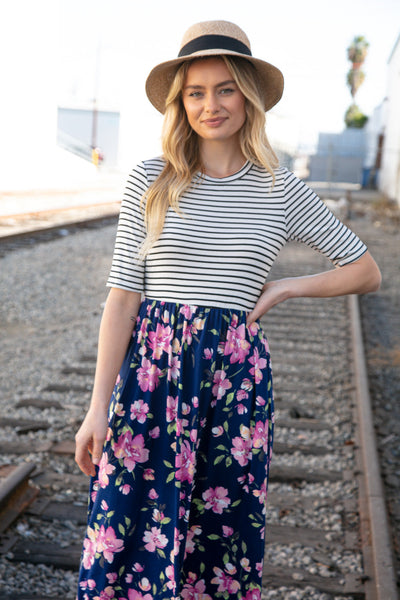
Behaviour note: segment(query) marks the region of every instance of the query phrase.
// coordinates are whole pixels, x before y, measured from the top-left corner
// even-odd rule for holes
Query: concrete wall
[[[391,199],[396,200],[400,206],[400,96],[400,36],[399,36],[388,62],[388,81],[387,102],[382,160],[382,164],[379,182],[379,186],[382,192]]]
[[[330,182],[362,183],[363,167],[365,156],[365,147],[366,138],[364,129],[347,129],[338,134],[322,133],[319,136],[316,154],[310,157],[310,174],[309,178],[311,181]]]

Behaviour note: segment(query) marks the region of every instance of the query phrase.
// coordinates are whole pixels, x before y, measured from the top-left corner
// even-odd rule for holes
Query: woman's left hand
[[[371,255],[367,252],[356,261],[334,269],[313,275],[295,277],[272,281],[265,284],[254,308],[247,316],[247,325],[249,325],[277,304],[290,298],[299,297],[331,297],[349,294],[362,294],[378,290],[381,282],[380,271]]]
[[[264,285],[262,289],[262,292],[254,308],[247,316],[247,325],[249,325],[255,321],[267,312],[274,306],[290,297],[289,291],[290,283],[290,279],[283,279],[269,282]]]

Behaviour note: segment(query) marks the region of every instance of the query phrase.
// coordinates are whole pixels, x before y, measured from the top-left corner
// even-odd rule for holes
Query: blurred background
[[[380,189],[389,199],[400,200],[400,2],[396,0],[309,0],[297,1],[243,0],[204,0],[200,3],[176,0],[143,2],[123,0],[2,0],[0,6],[0,215],[46,207],[44,197],[52,192],[52,203],[61,205],[72,201],[68,195],[56,191],[93,189],[92,202],[104,200],[104,189],[114,194],[134,163],[161,153],[159,142],[162,118],[147,100],[144,89],[145,79],[152,67],[177,55],[183,33],[192,23],[212,19],[227,19],[240,25],[250,38],[253,54],[278,66],[285,76],[284,98],[267,116],[267,132],[283,163],[304,179],[331,187],[359,187]]]

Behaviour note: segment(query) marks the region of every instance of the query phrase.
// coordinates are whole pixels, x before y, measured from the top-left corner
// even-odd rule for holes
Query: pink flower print
[[[181,598],[184,600],[212,600],[211,596],[205,593],[206,588],[204,579],[195,582],[191,582],[188,577],[187,583],[185,583],[181,592]]]
[[[170,355],[168,363],[168,381],[175,380],[177,380],[179,376],[180,372],[181,363],[178,356],[173,357]]]
[[[142,538],[145,543],[145,547],[147,551],[154,552],[158,548],[162,549],[167,545],[168,541],[167,537],[161,533],[161,529],[157,527],[152,527],[150,531],[145,531],[143,538]]]
[[[161,522],[164,518],[165,517],[164,513],[160,511],[161,510],[154,508],[156,509],[153,509],[152,517],[154,521],[159,522]]]
[[[145,469],[143,473],[143,478],[146,480],[155,480],[154,469],[153,469],[147,468],[149,469]]]
[[[263,448],[264,452],[267,452],[268,448],[268,435],[269,423],[267,419],[265,423],[261,421],[258,421],[255,426],[254,432],[253,443],[253,448]]]
[[[109,507],[107,502],[103,499],[101,502],[101,507],[103,510],[104,511],[108,511]]]
[[[153,351],[152,355],[153,359],[160,359],[164,351],[168,352],[171,342],[173,333],[170,326],[164,326],[158,323],[155,332],[149,332],[149,346]]]
[[[250,343],[245,338],[246,335],[245,324],[242,324],[237,328],[230,326],[227,333],[227,337],[224,349],[224,355],[226,356],[230,355],[230,362],[233,363],[239,362],[240,363],[244,362],[249,352],[250,347]]]
[[[204,358],[207,360],[212,360],[214,350],[212,349],[207,348],[205,349],[204,350]]]
[[[175,475],[177,480],[183,481],[187,481],[192,484],[194,474],[195,466],[195,452],[191,450],[190,443],[186,440],[184,440],[181,445],[180,452],[176,454],[175,459],[175,466],[177,470]]]
[[[138,422],[143,424],[146,420],[149,409],[149,405],[142,400],[135,400],[131,406],[130,411],[131,419],[134,420],[136,419]]]
[[[250,572],[251,570],[250,562],[248,558],[245,557],[241,559],[240,562],[241,567],[247,572]]]
[[[237,436],[232,440],[232,444],[231,453],[241,466],[246,466],[251,458],[251,446],[252,448],[251,440],[246,440],[241,437]]]
[[[260,328],[260,325],[256,322],[252,322],[248,327],[248,329],[250,333],[253,337],[256,336]]]
[[[247,378],[244,378],[241,384],[241,389],[248,391],[248,392],[252,390],[253,386],[253,384],[251,380]]]
[[[233,313],[231,321],[231,326],[234,328],[236,328],[238,324],[239,320],[238,315]]]
[[[133,575],[131,574],[127,574],[125,577],[125,582],[128,584],[132,583],[133,579]]]
[[[261,600],[261,592],[259,588],[254,588],[249,590],[248,590],[245,597],[245,600]]]
[[[176,419],[176,434],[178,438],[183,432],[185,428],[188,424],[188,420],[186,419]]]
[[[186,320],[183,324],[182,333],[182,344],[187,343],[189,346],[192,342],[192,338],[193,326],[188,323]]]
[[[239,389],[236,394],[236,398],[238,402],[242,402],[244,400],[248,399],[249,395],[245,390],[241,389]]]
[[[161,376],[162,372],[157,366],[152,364],[150,360],[144,357],[143,357],[142,361],[141,366],[138,370],[137,374],[139,385],[142,391],[148,391],[152,392],[157,387],[159,378]]]
[[[175,420],[177,416],[178,402],[178,396],[175,397],[175,398],[171,396],[167,396],[166,416],[167,422],[171,422]]]
[[[172,342],[171,349],[174,354],[179,354],[181,350],[181,346],[180,342],[178,338],[174,338]]]
[[[112,563],[114,557],[114,553],[121,552],[124,548],[123,540],[117,538],[114,529],[110,526],[105,529],[104,525],[101,525],[99,532],[98,531],[97,546],[96,551],[103,554],[104,558],[108,563]]]
[[[264,346],[267,353],[270,354],[270,350],[268,341],[264,336],[261,341]]]
[[[262,575],[263,567],[263,561],[262,561],[255,564],[257,572],[258,570],[258,574],[261,578]]]
[[[139,586],[142,591],[148,591],[151,589],[151,585],[148,578],[146,577],[144,577],[140,580],[139,585]]]
[[[234,532],[233,528],[223,525],[222,527],[223,533],[223,537],[228,537],[232,536]]]
[[[221,370],[217,370],[214,374],[213,381],[214,384],[212,388],[212,392],[217,399],[218,400],[222,398],[225,395],[226,391],[232,387],[232,383],[227,378],[226,380],[226,375],[225,371]]]
[[[112,572],[114,573],[107,573],[106,576],[107,579],[110,584],[114,583],[117,580],[118,576],[116,572]]]
[[[196,317],[193,321],[193,333],[196,333],[204,329],[205,319],[205,318]]]
[[[108,475],[112,474],[116,467],[112,465],[108,462],[108,456],[106,452],[103,452],[99,465],[98,482],[101,488],[106,488],[109,483],[109,479]]]
[[[128,600],[153,600],[153,596],[151,594],[147,593],[143,595],[142,593],[135,590],[129,589],[128,592]]]
[[[174,548],[173,553],[176,557],[179,553],[181,541],[184,537],[176,527],[174,529]]]
[[[113,587],[109,586],[108,586],[103,590],[101,591],[99,596],[95,596],[94,600],[111,600],[115,598],[115,593]]]
[[[166,310],[164,310],[162,317],[162,322],[166,324],[168,324],[170,319],[169,312]]]
[[[259,406],[264,406],[266,404],[266,400],[259,395],[259,396],[256,397],[256,405]]]
[[[259,501],[264,507],[266,502],[267,496],[267,485],[266,480],[264,480],[262,485],[261,485],[260,489],[253,490],[253,494],[254,496],[259,498]]]
[[[119,491],[124,495],[128,495],[132,489],[132,488],[129,484],[125,484],[119,487]]]
[[[191,319],[192,316],[197,309],[197,308],[198,307],[194,306],[185,305],[181,307],[180,311],[181,315],[182,313],[186,319]]]
[[[261,382],[263,378],[262,370],[267,366],[267,360],[260,357],[259,352],[255,347],[253,356],[249,357],[249,362],[254,365],[249,371],[253,375],[255,379],[255,383],[257,384]]]
[[[149,431],[149,437],[153,439],[157,439],[160,435],[160,428],[161,427],[157,426],[150,430]]]
[[[144,565],[143,567],[140,563],[136,562],[137,563],[134,563],[132,570],[135,572],[142,572],[144,569]]]
[[[188,529],[186,538],[185,555],[188,553],[190,554],[194,552],[195,548],[194,537],[202,534],[202,528],[197,525],[193,525]]]
[[[139,329],[137,337],[138,343],[140,343],[142,339],[146,336],[147,327],[149,322],[149,320],[148,318],[144,318]]]
[[[155,489],[153,488],[149,491],[148,496],[149,498],[155,500],[153,499],[157,499],[159,496]]]
[[[239,403],[236,407],[237,413],[243,415],[241,414],[246,414],[248,411],[247,407],[241,403]]]
[[[122,403],[118,403],[118,401],[115,405],[114,410],[115,414],[120,417],[122,417],[125,415],[125,411]]]
[[[226,592],[226,591],[230,594],[236,594],[240,587],[239,582],[235,580],[231,577],[225,573],[218,567],[214,567],[213,570],[216,575],[211,581],[211,583],[218,585],[217,592]]]
[[[166,583],[167,588],[173,590],[174,593],[176,588],[175,574],[174,565],[170,565],[166,568],[165,572],[169,581]]]
[[[222,486],[218,486],[214,488],[208,488],[202,495],[203,500],[206,501],[205,509],[212,509],[213,513],[222,514],[223,510],[228,507],[231,501],[227,494],[228,494],[228,490]]]
[[[130,430],[128,430],[119,437],[113,448],[116,458],[123,459],[123,463],[129,472],[132,472],[137,463],[143,463],[147,461],[149,456],[149,450],[144,447],[144,439],[142,434],[139,434],[132,438],[132,434]]]
[[[89,569],[93,565],[95,557],[97,542],[97,538],[96,531],[89,526],[87,529],[87,536],[84,541],[83,557],[82,562],[85,569]]]
[[[199,405],[199,398],[196,396],[195,395],[192,399],[192,403],[193,407],[197,408]]]
[[[218,437],[222,435],[224,432],[223,426],[221,425],[212,428],[212,433],[214,437]]]

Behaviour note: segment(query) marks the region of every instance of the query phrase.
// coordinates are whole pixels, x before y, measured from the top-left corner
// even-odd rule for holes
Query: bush
[[[358,106],[353,103],[346,112],[344,120],[347,127],[350,128],[363,128],[369,118],[365,114],[361,112]]]

